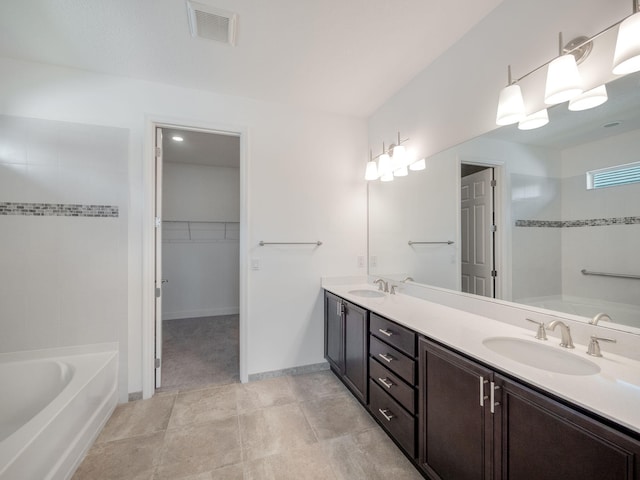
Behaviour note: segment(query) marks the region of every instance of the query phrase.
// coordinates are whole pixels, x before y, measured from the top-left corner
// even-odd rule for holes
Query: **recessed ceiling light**
[[[184,141],[184,138],[180,136],[173,136],[172,139],[173,141],[180,142]]]

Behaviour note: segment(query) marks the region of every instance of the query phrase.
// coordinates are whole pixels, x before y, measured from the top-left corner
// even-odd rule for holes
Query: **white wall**
[[[206,165],[164,162],[163,171],[163,220],[180,220],[225,222],[239,222],[240,216],[240,191],[239,168],[222,167]]]
[[[323,330],[320,276],[361,274],[366,270],[357,268],[357,255],[366,255],[366,195],[361,171],[367,157],[366,125],[364,120],[153,83],[0,58],[0,75],[3,79],[0,94],[0,113],[126,128],[130,131],[128,185],[130,195],[128,285],[128,391],[140,392],[142,381],[142,230],[143,194],[145,178],[145,131],[149,117],[171,119],[178,124],[234,128],[247,132],[249,256],[261,259],[261,271],[248,271],[248,374],[323,362]],[[278,248],[257,246],[259,240],[304,241],[312,239],[325,242],[320,248]]]
[[[562,234],[563,292],[568,295],[584,298],[600,298],[615,302],[638,305],[638,281],[594,276],[585,276],[580,273],[583,268],[592,271],[634,274],[640,273],[640,256],[637,249],[640,244],[640,224],[628,224],[564,228]],[[640,183],[616,187],[587,190],[585,174],[590,170],[640,161],[640,131],[636,130],[562,151],[563,176],[562,181],[562,220],[602,219],[628,217],[640,217]]]
[[[0,215],[0,352],[19,351],[108,342],[119,342],[121,350],[120,387],[126,399],[127,375],[127,243],[128,203],[127,174],[129,137],[125,129],[0,115],[0,202],[86,205],[85,215],[75,216],[46,215],[42,216]],[[91,204],[118,207],[117,216],[93,216],[101,213],[91,210]]]
[[[162,320],[235,314],[239,313],[239,241],[240,193],[239,168],[165,162],[163,169],[163,221],[162,276],[167,281],[162,290]]]

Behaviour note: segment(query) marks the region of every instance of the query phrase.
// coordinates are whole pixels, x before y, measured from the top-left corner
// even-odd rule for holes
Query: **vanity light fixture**
[[[424,158],[416,161],[416,157],[413,151],[407,150],[403,143],[407,142],[409,138],[403,139],[398,131],[397,144],[391,144],[387,150],[383,141],[382,153],[374,157],[370,151],[370,160],[367,163],[365,174],[365,180],[370,181],[379,179],[384,182],[393,181],[395,177],[407,176],[410,170],[415,171],[422,170],[426,167]]]
[[[529,130],[539,128],[549,123],[548,112],[546,108],[539,111],[529,115],[520,121],[518,125],[518,129],[523,130]]]
[[[604,84],[587,91],[570,100],[568,108],[571,111],[581,111],[596,107],[606,102],[608,98],[606,87]]]
[[[524,103],[520,86],[515,82],[512,81],[511,67],[509,64],[508,69],[508,85],[501,90],[500,95],[496,120],[496,124],[501,126],[513,124],[520,121],[525,115]]]
[[[640,71],[640,0],[633,0],[633,14],[623,20],[619,27],[614,56],[612,73],[618,75],[627,74]]]
[[[175,135],[177,136],[172,136],[172,140],[176,142],[183,142],[184,140],[184,138],[180,136]]]
[[[588,50],[572,49],[574,43],[578,44],[584,39],[580,37],[571,42],[565,47],[563,43],[562,32],[559,35],[559,56],[552,61],[548,66],[545,90],[545,104],[549,105],[553,105],[567,101],[583,93],[582,80],[577,67],[579,61],[584,60],[590,51],[592,43],[587,43],[589,46]]]

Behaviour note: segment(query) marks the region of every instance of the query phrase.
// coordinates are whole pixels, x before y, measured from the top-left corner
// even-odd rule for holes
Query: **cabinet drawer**
[[[371,357],[369,360],[369,372],[371,380],[381,386],[383,389],[412,414],[415,414],[415,390],[378,362]]]
[[[413,416],[409,414],[396,402],[379,387],[377,383],[370,379],[370,400],[369,407],[371,412],[396,441],[401,445],[412,458],[415,458],[415,420]]]
[[[397,348],[412,357],[416,357],[416,336],[414,332],[408,329],[388,320],[371,312],[370,321],[370,332],[374,335]]]
[[[370,355],[394,373],[411,385],[415,385],[415,360],[407,356],[393,347],[381,341],[374,336],[370,336]]]

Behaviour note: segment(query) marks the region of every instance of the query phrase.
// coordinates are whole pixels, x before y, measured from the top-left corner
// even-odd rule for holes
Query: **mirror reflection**
[[[640,163],[640,74],[632,74],[608,84],[609,101],[595,109],[571,113],[563,104],[549,110],[550,124],[537,130],[521,131],[515,126],[503,127],[428,158],[427,169],[389,182],[369,182],[369,273],[402,279],[409,276],[418,283],[487,296],[580,316],[587,321],[604,311],[612,319],[600,325],[640,333],[640,230],[640,183],[628,183],[639,176]]]

